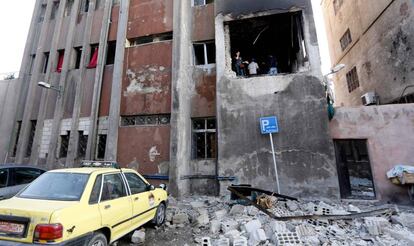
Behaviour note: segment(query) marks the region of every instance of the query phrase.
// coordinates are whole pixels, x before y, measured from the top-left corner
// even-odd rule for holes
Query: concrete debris
[[[281,199],[272,199],[272,205],[268,211],[278,216],[296,216],[325,215],[333,217],[340,214],[351,215],[355,217],[346,216],[346,219],[330,219],[314,217],[306,220],[302,219],[293,219],[285,221],[279,221],[253,206],[246,206],[238,204],[239,200],[231,200],[226,197],[196,197],[174,201],[174,205],[168,207],[165,225],[157,229],[168,231],[172,238],[178,230],[183,230],[191,233],[187,243],[191,246],[194,241],[197,245],[230,246],[264,245],[269,246],[308,245],[312,246],[323,245],[355,245],[359,246],[386,245],[414,245],[414,234],[412,233],[414,225],[414,209],[404,207],[403,212],[394,209],[394,214],[382,213],[371,214],[367,213],[362,216],[354,216],[361,212],[378,210],[374,202],[366,203],[351,204],[347,201],[334,203],[327,201],[321,202],[285,201]]]
[[[145,230],[135,230],[131,238],[131,242],[135,244],[143,244],[145,241]]]

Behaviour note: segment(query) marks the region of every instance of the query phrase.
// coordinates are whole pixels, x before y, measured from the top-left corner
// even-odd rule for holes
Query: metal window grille
[[[88,135],[84,135],[84,133],[83,131],[79,131],[78,146],[78,157],[80,158],[84,158],[86,156],[86,152],[88,137]]]
[[[140,115],[138,116],[125,116],[121,117],[121,126],[134,126],[153,125],[166,125],[170,123],[170,115]]]
[[[342,50],[343,52],[348,46],[348,45],[352,43],[352,39],[350,31],[350,29],[347,29],[347,30],[343,36],[341,37],[340,42]]]
[[[359,80],[356,67],[353,67],[346,75],[347,82],[349,94],[351,92],[360,86],[359,81]]]
[[[64,158],[67,157],[68,150],[69,144],[70,134],[70,130],[69,132],[68,130],[67,135],[61,135],[61,139],[60,146],[59,156],[60,158]]]
[[[27,147],[25,155],[26,157],[30,157],[32,151],[32,147],[34,139],[36,128],[37,121],[35,120],[31,120],[30,122],[31,126],[29,136]]]
[[[217,152],[216,128],[216,122],[215,118],[204,118],[200,119],[193,119],[192,124],[193,128],[192,133],[193,131],[193,159],[209,159],[216,158]]]

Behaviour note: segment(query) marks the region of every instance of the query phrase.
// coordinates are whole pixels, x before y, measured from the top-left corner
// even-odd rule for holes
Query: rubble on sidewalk
[[[269,246],[286,245],[356,245],[364,246],[373,245],[414,245],[414,235],[412,231],[414,214],[411,210],[400,213],[391,207],[389,211],[384,212],[372,203],[351,204],[343,202],[334,203],[327,201],[302,201],[277,199],[261,196],[262,201],[267,201],[266,206],[271,207],[266,212],[256,207],[257,203],[250,205],[241,205],[239,200],[230,200],[230,197],[217,197],[195,196],[176,201],[167,211],[166,226],[161,227],[161,230],[170,230],[172,233],[177,226],[192,232],[193,238],[189,238],[189,245],[203,245],[222,246],[265,245]],[[293,216],[292,219],[281,221],[276,218],[285,216]],[[275,215],[270,217],[268,213]],[[269,200],[273,204],[268,204]]]

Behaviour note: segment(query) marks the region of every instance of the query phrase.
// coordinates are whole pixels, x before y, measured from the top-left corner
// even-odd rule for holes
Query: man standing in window
[[[259,68],[258,64],[256,62],[255,58],[252,58],[252,60],[250,64],[248,66],[249,73],[252,77],[253,76],[257,75],[257,72]]]

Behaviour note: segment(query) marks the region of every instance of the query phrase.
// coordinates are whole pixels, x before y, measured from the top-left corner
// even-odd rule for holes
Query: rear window
[[[79,201],[82,195],[87,181],[89,177],[89,174],[69,173],[58,173],[53,172],[49,173],[46,173],[42,175],[34,181],[25,189],[17,197],[25,198],[47,200],[77,201]]]

